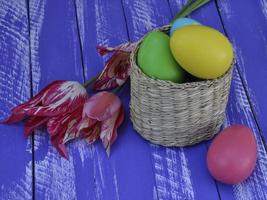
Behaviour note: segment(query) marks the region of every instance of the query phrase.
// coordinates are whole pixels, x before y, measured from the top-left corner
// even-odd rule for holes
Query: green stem
[[[198,1],[192,4],[192,6],[187,10],[183,13],[182,14],[180,17],[185,17],[189,15],[191,13],[196,10],[210,1],[211,0],[205,0],[201,1]]]
[[[129,78],[124,84],[112,90],[112,93],[116,94],[124,88],[129,80]]]
[[[117,93],[120,91],[122,86],[120,86],[112,90],[112,93],[116,94]]]
[[[98,74],[92,78],[87,81],[83,84],[84,88],[86,88],[92,84],[100,75],[102,73],[100,73]]]
[[[188,8],[194,0],[188,0],[188,1],[181,9],[180,11],[179,9],[179,11],[174,18],[174,19],[171,23],[171,24],[177,19],[181,17],[179,17],[181,13],[183,13],[187,8],[188,10]]]
[[[172,24],[176,19],[188,16],[190,14],[197,9],[209,2],[211,0],[189,0],[185,6],[181,9],[175,17],[174,20],[170,23]]]

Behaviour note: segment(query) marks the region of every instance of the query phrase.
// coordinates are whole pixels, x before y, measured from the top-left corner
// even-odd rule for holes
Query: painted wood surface
[[[267,108],[266,100],[267,92],[267,86],[265,81],[267,76],[267,70],[266,66],[267,60],[267,3],[265,0],[256,1],[248,0],[246,2],[246,6],[241,6],[236,2],[227,0],[223,1],[218,1],[218,9],[220,13],[224,27],[228,36],[236,47],[236,52],[238,59],[237,65],[242,78],[243,83],[246,85],[246,93],[249,97],[249,104],[253,106],[254,116],[257,119],[261,134],[267,142],[267,131],[266,116],[265,112]]]
[[[94,175],[96,186],[97,198],[102,199],[147,199],[156,198],[154,178],[149,148],[149,144],[133,131],[129,116],[129,85],[127,85],[120,94],[125,109],[126,115],[123,126],[119,130],[119,136],[117,141],[111,148],[111,155],[108,159],[101,143],[92,146],[93,150],[94,164]],[[96,44],[115,46],[121,43],[128,41],[127,29],[121,2],[119,1],[110,4],[108,0],[83,1],[77,0],[77,4],[80,27],[83,44],[84,59],[86,68],[86,78],[88,79],[95,75],[103,69],[104,61],[107,59],[99,56],[96,51]]]
[[[151,156],[152,158],[152,163],[155,179],[158,199],[217,199],[219,198],[214,180],[209,176],[206,166],[206,145],[203,143],[189,148],[167,148],[156,145],[150,145]],[[124,1],[125,14],[127,19],[128,29],[131,41],[136,41],[146,33],[154,28],[157,28],[170,22],[172,18],[169,5],[167,1],[161,1],[160,6],[158,1],[154,0],[147,1],[125,0]]]
[[[133,129],[129,117],[129,83],[119,94],[126,109],[126,119],[119,131],[119,137],[111,150],[111,157],[107,158],[101,143],[90,145],[83,141],[72,141],[68,146],[70,157],[68,161],[60,157],[51,145],[46,130],[35,131],[33,147],[31,141],[23,138],[22,123],[14,126],[0,126],[1,141],[0,152],[0,174],[0,199],[131,199],[221,199],[225,200],[238,199],[267,199],[267,157],[261,135],[265,136],[264,113],[267,109],[260,91],[265,92],[265,87],[259,87],[259,83],[264,85],[264,64],[266,56],[265,47],[265,34],[266,6],[263,0],[255,4],[248,0],[240,10],[240,1],[214,1],[191,16],[205,24],[228,34],[235,47],[237,62],[234,73],[224,127],[236,123],[246,124],[253,129],[258,145],[258,160],[256,168],[251,177],[243,183],[233,186],[216,183],[209,174],[206,167],[206,153],[210,142],[203,143],[187,148],[167,148],[151,144],[141,138]],[[185,2],[184,0],[119,0],[111,2],[107,0],[94,0],[90,1],[78,0],[57,1],[49,0],[6,1],[0,0],[0,50],[2,57],[0,61],[0,108],[1,118],[7,116],[11,107],[27,99],[53,80],[60,79],[83,81],[90,78],[99,72],[107,58],[98,56],[94,47],[98,44],[113,46],[128,41],[135,41],[152,29],[168,23]],[[253,65],[253,57],[257,57],[258,72]],[[259,49],[259,54],[251,49]],[[240,22],[239,16],[244,17]],[[251,36],[251,42],[247,42]]]
[[[10,1],[1,0],[0,3],[0,83],[0,120],[2,120],[10,114],[10,109],[18,104],[28,100],[31,96],[31,89],[30,82],[31,78],[30,71],[28,25],[27,11],[25,1],[10,0]],[[0,144],[0,199],[32,199],[32,148],[31,139],[25,139],[23,135],[23,124],[21,123],[13,126],[0,125],[0,133],[1,137]]]
[[[267,194],[266,193],[266,181],[264,177],[266,177],[266,152],[263,141],[261,140],[261,136],[257,126],[257,123],[254,118],[253,113],[253,109],[249,103],[248,97],[245,91],[247,90],[246,85],[244,87],[242,80],[246,80],[246,77],[241,77],[238,68],[238,63],[242,58],[238,53],[236,56],[237,61],[237,65],[235,67],[229,100],[226,115],[227,113],[227,117],[225,122],[225,126],[237,123],[245,124],[251,128],[254,132],[257,139],[258,149],[258,160],[256,168],[252,176],[248,180],[241,184],[236,185],[232,187],[221,184],[218,184],[218,188],[220,192],[221,199],[265,199]],[[212,3],[203,8],[203,12],[197,12],[192,15],[193,18],[198,19],[202,23],[215,28],[225,33],[225,30],[221,21],[219,13],[215,12],[216,10],[216,2],[212,2]],[[204,12],[204,10],[210,8],[211,8],[209,12]],[[236,52],[237,50],[236,44],[234,45]],[[229,194],[233,191],[233,196]],[[177,8],[173,13],[177,12]],[[242,36],[241,32],[239,35]]]
[[[77,28],[74,2],[72,0],[66,1],[42,0],[30,0],[31,32],[32,67],[34,76],[33,83],[35,93],[40,89],[52,81],[60,79],[69,80],[83,81],[83,72]],[[83,141],[76,141],[68,145],[69,160],[60,157],[56,150],[51,145],[48,135],[46,131],[41,131],[35,134],[35,152],[34,156],[35,172],[35,199],[69,200],[78,199],[94,199],[95,196],[94,191],[93,164],[90,146]]]

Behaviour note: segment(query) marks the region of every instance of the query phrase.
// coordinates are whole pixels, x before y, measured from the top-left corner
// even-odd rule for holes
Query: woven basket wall
[[[193,82],[180,84],[169,81],[157,80],[149,77],[144,74],[136,64],[136,58],[139,45],[143,39],[141,39],[135,50],[131,53],[131,89],[130,112],[134,129],[142,136],[151,142],[165,146],[183,146],[192,145],[211,138],[218,132],[223,122],[225,110],[228,99],[232,73],[232,68],[224,75],[218,79]],[[162,31],[169,31],[169,26],[158,29]]]

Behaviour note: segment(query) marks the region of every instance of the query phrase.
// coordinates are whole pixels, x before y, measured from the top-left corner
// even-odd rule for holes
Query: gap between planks
[[[241,78],[242,83],[244,87],[253,115],[253,117],[256,123],[259,132],[262,140],[266,151],[266,143],[262,135],[262,134],[257,118],[255,111],[250,99],[249,94],[247,87],[244,83],[244,79],[241,73],[237,62],[236,66],[237,66],[238,73]],[[30,76],[31,96],[33,96],[32,79],[32,70],[31,49],[31,42],[30,19],[30,10],[29,8],[30,0],[24,0],[26,1],[27,9],[28,24],[29,40],[29,50],[30,70]],[[79,42],[80,49],[81,53],[81,61],[83,68],[83,72],[84,82],[85,80],[85,74],[84,55],[82,43],[79,26],[79,22],[78,18],[76,1],[74,0],[73,0],[74,4],[77,29],[79,31],[77,31]],[[33,199],[35,199],[35,166],[34,159],[35,161],[34,148],[34,133],[31,139],[32,141],[32,158],[33,162],[32,169],[32,175],[33,180],[32,185],[33,183],[32,189],[33,195]],[[226,36],[228,36],[227,31],[225,28],[224,24],[218,4],[217,0],[215,0],[215,2],[218,14],[220,18],[221,23]],[[125,22],[126,26],[128,41],[129,39],[129,32],[127,24],[127,22],[125,14],[125,9],[122,0],[121,1],[121,3]],[[220,200],[221,198],[218,190],[217,181],[216,183],[216,188],[218,192],[219,198]],[[171,11],[170,3],[169,0],[167,0],[168,5]],[[154,171],[154,169],[152,166],[152,170]],[[172,11],[172,15],[173,17],[173,15]],[[152,156],[151,159],[152,161]]]
[[[221,197],[218,185],[218,182],[214,179],[213,179],[217,192],[219,200],[221,200]],[[172,19],[175,15],[172,10],[171,7],[170,0],[167,0],[168,5],[170,9],[170,12],[172,17]],[[205,142],[205,146],[207,151],[208,151],[208,144],[209,143]],[[216,7],[217,11],[218,15],[220,14],[218,12],[219,12],[217,6]]]
[[[27,13],[27,22],[28,30],[29,52],[29,65],[30,71],[29,69],[30,87],[30,97],[33,97],[33,84],[32,61],[32,53],[31,48],[32,50],[31,39],[31,27],[30,10],[30,0],[25,0],[26,7]],[[34,143],[35,139],[34,134],[35,136],[35,130],[31,136],[32,150],[32,199],[35,200],[35,161],[34,163],[35,159]]]
[[[127,38],[129,42],[131,42],[130,39],[129,29],[127,20],[126,15],[124,4],[124,2],[123,2],[124,0],[120,0],[123,14],[123,17],[125,22],[126,28]],[[156,173],[155,169],[151,164],[151,168],[153,172],[154,176],[152,177],[154,177],[153,184],[154,182],[154,187],[158,187],[157,186],[156,179],[155,177]],[[155,198],[157,198],[157,200],[159,200],[159,196],[158,189],[156,188],[155,191],[156,195],[155,193]],[[150,158],[151,163],[153,163],[153,156],[151,153]]]
[[[252,112],[253,118],[255,122],[257,128],[261,139],[264,146],[266,153],[267,151],[267,145],[262,133],[257,117],[254,107],[250,98],[249,91],[248,92],[248,87],[245,83],[243,75],[240,70],[240,67],[238,63],[236,61],[236,64],[235,64],[243,86],[245,91],[246,96],[248,100],[249,105]],[[225,26],[220,9],[219,10],[218,0],[215,0],[215,3],[219,17],[222,27],[226,36],[229,38],[229,35],[225,27]]]
[[[78,39],[79,46],[80,52],[80,57],[81,63],[83,70],[83,82],[85,83],[87,81],[86,78],[86,69],[87,69],[85,65],[84,52],[84,51],[81,35],[79,20],[77,8],[76,0],[72,0],[74,8],[74,15],[76,24]]]
[[[86,71],[87,67],[85,65],[84,50],[83,41],[81,37],[81,33],[79,19],[77,7],[77,0],[72,0],[74,9],[74,14],[75,20],[77,31],[78,40],[80,53],[80,58],[83,70],[83,82],[85,83],[87,81],[86,78]],[[94,189],[96,195],[97,193],[97,186],[95,174],[94,173],[93,177]],[[97,200],[97,195],[95,197]]]
[[[80,58],[82,63],[83,69],[83,73],[84,81],[86,81],[86,76],[85,63],[84,52],[81,35],[79,19],[77,8],[77,1],[75,0],[73,0],[74,6],[75,9],[74,9],[77,27],[77,31],[79,43],[81,56]],[[125,10],[123,2],[123,0],[120,1],[123,14],[123,18],[125,22],[126,28],[127,38],[130,43],[130,39],[129,30],[126,17]],[[95,192],[97,188],[96,184],[96,178],[94,174],[94,185]],[[156,190],[156,196],[158,200],[158,190]],[[155,187],[156,185],[156,180],[155,179],[153,180]],[[154,168],[151,165],[152,170],[154,173],[155,174]],[[152,154],[150,157],[151,162],[152,164]]]

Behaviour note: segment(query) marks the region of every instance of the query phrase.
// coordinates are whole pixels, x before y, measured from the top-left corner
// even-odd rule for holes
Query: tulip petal
[[[55,90],[49,90],[43,99],[43,105],[39,106],[32,107],[25,109],[27,115],[42,116],[56,116],[64,113],[71,112],[77,108],[77,107],[85,102],[88,96],[86,90],[80,83],[72,81],[67,81],[63,83],[57,88],[52,88]]]
[[[107,92],[103,91],[105,92],[100,92],[96,94],[87,100],[84,106],[83,113],[83,117],[87,116],[89,118],[94,119],[98,121],[103,121],[109,118],[116,112],[120,109],[121,103],[119,98],[115,95],[113,93]]]
[[[101,74],[99,78],[95,81],[94,88],[96,90],[107,90],[115,88],[120,86],[124,84],[128,78],[130,74],[130,65],[129,58],[130,54],[129,53],[121,52],[116,52],[110,59],[106,64],[104,70]]]
[[[83,132],[82,137],[90,144],[94,143],[98,138],[99,140],[101,128],[100,124],[101,125],[100,123],[95,123],[94,125],[86,129],[83,129]]]
[[[119,45],[115,47],[108,47],[100,45],[97,45],[96,48],[98,52],[101,56],[106,55],[108,53],[110,53],[118,51],[126,52],[130,52],[135,48],[137,43],[126,42],[128,43],[124,43]]]
[[[80,135],[78,131],[77,130],[77,124],[78,126],[80,119],[81,121],[81,112],[79,116],[80,117],[74,118],[72,119],[69,124],[64,136],[63,141],[64,144],[76,138],[80,137]]]
[[[122,124],[124,117],[124,111],[122,105],[119,110],[115,113],[114,113],[112,117],[102,122],[101,131],[100,137],[104,146],[105,149],[108,156],[110,155],[110,148],[112,144],[113,144],[117,137],[117,131],[118,127]]]
[[[98,52],[101,56],[106,55],[108,53],[110,53],[116,51],[116,49],[120,48],[118,47],[120,46],[116,47],[112,48],[113,47],[107,47],[99,45],[97,45],[96,48]]]
[[[2,122],[8,124],[15,123],[22,120],[26,117],[26,110],[30,108],[34,107],[38,105],[42,102],[42,99],[47,93],[51,88],[57,87],[65,81],[61,80],[58,80],[51,83],[44,88],[37,94],[29,100],[28,101],[17,106],[11,109],[11,115],[5,120]]]
[[[56,136],[62,129],[69,130],[70,130],[78,124],[81,119],[83,106],[82,105],[79,107],[71,113],[67,113],[63,115],[61,115],[54,117],[50,118],[47,124],[47,129],[50,136]]]
[[[124,84],[128,78],[130,74],[130,57],[131,51],[135,48],[136,44],[137,43],[125,43],[125,44],[118,46],[114,48],[99,46],[97,46],[97,49],[101,56],[112,52],[113,54],[110,58],[105,65],[103,72],[101,74],[95,82],[94,87],[95,90],[106,90],[115,88]]]
[[[120,100],[117,96],[110,92],[104,92],[100,92],[96,94],[87,100],[84,106],[83,111],[83,118],[79,126],[79,131],[83,130],[83,136],[86,137],[89,142],[93,142],[99,138],[99,132],[100,134],[100,138],[103,143],[107,153],[109,155],[110,151],[110,147],[116,139],[117,135],[117,129],[121,124],[124,118],[124,111]]]
[[[66,113],[66,114],[50,118],[47,124],[47,129],[51,137],[51,141],[54,146],[56,147],[60,154],[66,158],[67,156],[67,152],[65,148],[64,144],[75,138],[79,137],[78,132],[74,131],[81,119],[83,107],[83,105],[80,105],[77,109],[70,113]]]
[[[90,144],[97,140],[99,138],[100,134],[100,129],[101,123],[94,119],[88,118],[89,117],[84,117],[80,123],[77,126],[78,135],[79,135],[83,138]]]
[[[10,124],[18,122],[24,119],[25,117],[25,116],[24,112],[13,112],[12,110],[12,113],[8,118],[3,121],[1,121],[1,123],[8,124]]]
[[[25,137],[27,137],[32,134],[32,133],[36,128],[40,127],[45,124],[48,120],[48,118],[46,117],[37,117],[33,116],[31,117],[26,121],[25,125],[25,129],[24,133]]]
[[[67,147],[63,144],[59,144],[55,146],[60,155],[66,159],[70,158],[68,156],[68,154],[66,148]]]

